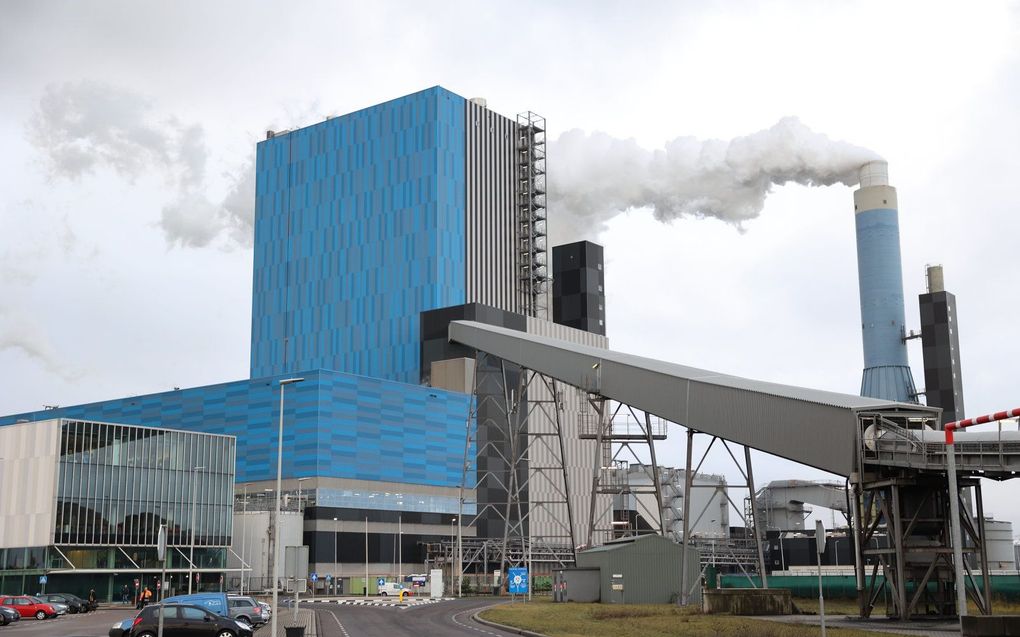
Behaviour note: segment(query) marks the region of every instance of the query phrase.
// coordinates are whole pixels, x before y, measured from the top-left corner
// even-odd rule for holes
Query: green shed
[[[601,603],[675,603],[680,596],[681,584],[681,556],[686,548],[660,535],[644,535],[618,539],[578,553],[575,564],[579,568],[594,568],[600,570]],[[698,550],[686,546],[687,558],[684,568],[687,572],[687,587],[690,592],[689,602],[693,604],[701,604],[700,564]]]

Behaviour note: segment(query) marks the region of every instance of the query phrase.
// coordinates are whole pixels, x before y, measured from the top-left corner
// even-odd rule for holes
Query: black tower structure
[[[942,424],[965,418],[960,357],[959,336],[955,296],[945,290],[942,265],[927,267],[927,293],[919,295],[919,306],[926,396],[928,405],[943,408]]]
[[[605,316],[605,297],[604,254],[602,246],[588,241],[581,241],[553,247],[553,322],[600,335],[606,335]]]

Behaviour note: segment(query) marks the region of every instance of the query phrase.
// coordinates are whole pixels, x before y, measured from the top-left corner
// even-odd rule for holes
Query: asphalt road
[[[138,612],[132,608],[127,608],[122,610],[100,610],[86,614],[69,615],[47,620],[26,619],[0,628],[0,637],[107,637],[110,628],[114,622],[129,617],[134,617]]]
[[[453,600],[403,609],[395,607],[347,606],[323,603],[306,606],[315,609],[318,621],[318,637],[446,637],[508,637],[517,634],[497,630],[473,621],[471,617],[478,609],[493,605],[494,599]]]

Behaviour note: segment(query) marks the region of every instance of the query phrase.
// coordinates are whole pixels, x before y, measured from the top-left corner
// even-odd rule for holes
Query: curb
[[[502,604],[494,604],[494,605],[482,608],[476,611],[472,616],[472,620],[489,627],[517,634],[523,637],[548,637],[543,634],[507,625],[481,618],[480,615],[484,611]]]

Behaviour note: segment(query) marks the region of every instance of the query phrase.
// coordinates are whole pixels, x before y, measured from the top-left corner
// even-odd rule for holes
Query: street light
[[[277,622],[278,610],[278,583],[279,579],[278,540],[281,509],[282,472],[283,433],[284,417],[284,390],[286,385],[301,382],[305,379],[297,376],[296,378],[280,379],[280,402],[278,436],[277,471],[276,484],[276,497],[274,523],[274,532],[272,550],[274,554],[270,556],[273,560],[272,585],[272,604],[271,635],[275,636],[279,634]]]
[[[333,595],[337,594],[338,550],[339,526],[338,517],[334,517],[333,520],[335,524],[334,562],[333,579]]]
[[[205,466],[197,466],[192,469],[192,502],[190,538],[189,561],[189,573],[188,594],[192,593],[193,573],[194,561],[193,563],[194,547],[194,535],[196,523],[196,493],[197,479],[196,472],[205,469]]]
[[[241,542],[241,553],[240,594],[244,594],[245,555],[247,528],[247,484],[243,485],[242,521]]]

